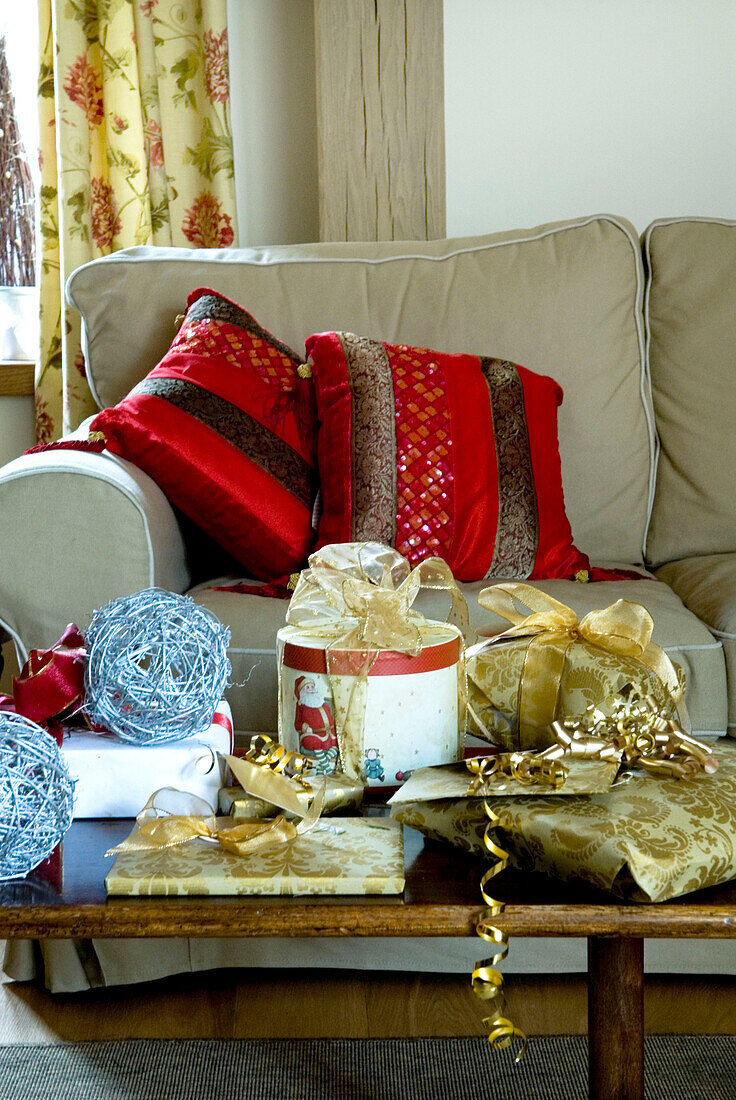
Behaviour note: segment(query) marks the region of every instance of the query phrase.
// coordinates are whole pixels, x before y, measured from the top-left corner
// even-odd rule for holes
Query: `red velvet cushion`
[[[108,449],[137,465],[154,479],[171,501],[257,577],[268,580],[302,568],[313,544],[312,511],[316,486],[315,411],[312,381],[298,377],[299,356],[258,325],[251,315],[211,289],[198,289],[189,296],[186,317],[167,355],[127,397],[95,418],[90,430],[104,432]]]
[[[318,455],[323,500],[317,544],[374,539],[393,545],[414,564],[431,555],[445,558],[458,579],[570,577],[590,566],[587,557],[575,548],[564,505],[557,431],[557,411],[563,392],[554,380],[501,360],[380,343],[346,333],[329,332],[310,336],[306,345],[315,381],[319,424]]]

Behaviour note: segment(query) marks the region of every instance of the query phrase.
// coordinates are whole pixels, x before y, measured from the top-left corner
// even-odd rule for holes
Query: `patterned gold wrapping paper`
[[[554,742],[549,727],[554,720],[581,715],[589,707],[620,693],[628,683],[644,697],[651,696],[659,707],[676,706],[681,724],[688,728],[681,674],[658,645],[652,642],[653,621],[644,607],[621,599],[606,609],[591,612],[579,621],[571,609],[531,585],[517,582],[492,585],[478,595],[479,604],[514,624],[500,635],[471,646],[467,653],[468,705],[471,731],[508,751],[542,749]],[[532,613],[525,615],[517,607],[524,604]]]
[[[736,745],[722,738],[716,749],[720,767],[714,776],[699,772],[693,780],[634,775],[629,781],[603,794],[567,797],[488,798],[488,804],[502,822],[495,832],[499,845],[510,853],[513,864],[521,869],[542,871],[558,879],[584,882],[628,900],[657,902],[736,878]],[[447,799],[439,801],[403,803],[392,807],[392,817],[435,839],[448,841],[469,851],[484,855],[483,834],[487,822],[482,799]]]
[[[197,839],[180,846],[153,851],[123,853],[118,855],[105,880],[107,894],[114,895],[348,895],[400,894],[404,887],[403,833],[400,825],[389,820],[374,821],[368,818],[339,818],[329,822],[321,820],[313,830],[290,843],[240,856],[232,855],[216,844]]]
[[[277,811],[274,804],[264,799],[249,795],[239,786],[221,788],[219,792],[219,809],[224,815],[232,816],[235,821],[259,819],[273,816]],[[365,788],[363,782],[343,775],[328,775],[320,778],[325,786],[325,801],[322,811],[323,816],[345,810],[355,810],[361,805]],[[295,789],[296,798],[307,808],[313,797],[312,789]],[[284,816],[289,820],[297,816],[284,809]]]
[[[508,751],[521,748],[542,748],[553,741],[551,737],[542,744],[520,745],[518,695],[530,639],[514,639],[488,649],[468,663],[468,697],[471,705],[493,737],[493,742]],[[657,676],[634,658],[607,652],[585,641],[578,641],[569,646],[566,656],[554,718],[582,715],[588,706],[597,704],[609,696],[618,694],[627,683],[632,683],[645,694],[652,694],[660,706],[667,705],[667,689]],[[473,734],[483,736],[482,730],[472,729]]]

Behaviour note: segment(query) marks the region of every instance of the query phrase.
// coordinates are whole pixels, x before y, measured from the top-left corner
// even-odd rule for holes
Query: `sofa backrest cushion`
[[[703,218],[681,218],[655,221],[644,234],[644,251],[649,273],[645,312],[656,423],[661,446],[650,530],[647,543],[647,558],[654,566],[691,556],[736,551],[736,533],[734,529],[734,476],[736,472],[736,433],[734,429],[736,382],[736,222]]]
[[[83,316],[88,377],[100,407],[114,404],[144,377],[166,350],[174,333],[174,320],[194,287],[205,284],[236,300],[290,346],[300,351],[310,333],[332,330],[355,331],[373,339],[509,360],[557,380],[565,394],[558,421],[565,501],[576,544],[594,561],[641,562],[652,486],[653,423],[645,369],[642,314],[643,270],[639,240],[629,223],[606,215],[593,217],[483,237],[427,242],[353,243],[214,250],[135,247],[86,264],[70,276],[66,295]]]

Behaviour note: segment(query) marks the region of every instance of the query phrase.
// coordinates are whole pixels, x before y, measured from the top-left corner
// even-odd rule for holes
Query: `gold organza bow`
[[[159,850],[185,844],[199,837],[216,842],[233,854],[241,856],[270,847],[288,843],[314,828],[320,818],[321,804],[316,798],[305,817],[297,824],[287,820],[280,814],[273,819],[242,823],[236,826],[222,827],[209,804],[197,796],[172,788],[162,788],[154,792],[137,817],[138,828],[123,842],[107,852],[108,856],[127,852]]]
[[[159,850],[184,844],[199,837],[215,842],[235,855],[243,855],[290,842],[312,830],[319,821],[325,801],[325,786],[321,776],[310,782],[315,794],[307,810],[297,797],[294,788],[300,784],[306,786],[303,776],[311,763],[298,754],[289,753],[268,737],[255,738],[255,744],[246,758],[224,757],[234,775],[248,792],[293,812],[300,819],[297,824],[280,814],[272,819],[244,822],[233,827],[228,818],[218,820],[211,806],[198,796],[169,787],[155,791],[136,818],[138,827],[126,840],[106,853],[110,855],[126,852]],[[297,776],[287,776],[281,769],[289,763],[297,768]]]
[[[689,725],[677,673],[668,656],[652,639],[653,621],[648,611],[641,605],[620,599],[605,609],[591,611],[580,621],[573,610],[539,589],[524,583],[511,582],[498,584],[485,589],[478,596],[479,604],[513,624],[509,629],[469,648],[466,655],[469,660],[491,646],[510,639],[529,637],[519,690],[519,734],[522,748],[537,748],[549,743],[549,729],[556,716],[559,692],[568,649],[575,641],[583,640],[609,653],[635,658],[655,674],[666,687],[677,709],[681,725],[685,727]],[[529,609],[528,615],[518,611],[517,603]]]
[[[308,568],[301,573],[289,606],[286,622],[303,636],[317,638],[325,648],[327,671],[333,690],[337,738],[342,771],[351,776],[359,775],[363,744],[363,723],[367,678],[380,650],[391,650],[417,656],[428,639],[437,640],[438,627],[456,634],[463,645],[470,626],[467,605],[446,562],[439,558],[427,559],[412,569],[406,559],[393,549],[376,542],[332,544],[310,555]],[[412,607],[422,589],[448,593],[451,607],[445,621],[430,620]],[[333,653],[346,650],[354,651],[354,682],[346,699],[336,689]],[[463,661],[458,666],[459,709],[465,704]]]
[[[332,544],[310,555],[308,568],[301,573],[288,609],[287,622],[344,649],[360,650],[364,648],[390,650],[416,655],[420,652],[427,619],[412,607],[421,589],[447,592],[452,602],[447,622],[452,623],[464,636],[469,622],[467,605],[446,562],[439,558],[427,559],[412,569],[406,559],[396,551],[379,542]]]

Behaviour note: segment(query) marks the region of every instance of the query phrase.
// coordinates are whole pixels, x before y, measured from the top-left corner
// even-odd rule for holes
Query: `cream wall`
[[[313,0],[228,0],[232,120],[240,246],[304,242],[318,239],[318,205]]]
[[[726,0],[444,0],[447,234],[458,235],[502,230],[594,212],[622,213],[642,231],[656,216],[694,214],[736,218],[736,2]],[[241,244],[307,242],[318,238],[318,212],[313,0],[229,0],[233,121]]]
[[[35,421],[34,402],[32,396],[13,396],[1,395],[0,400],[0,467],[35,444]],[[2,383],[2,369],[0,365],[0,388]]]
[[[733,0],[444,0],[447,196],[447,234],[456,235],[494,231],[597,212],[624,214],[642,231],[655,217],[694,214],[736,217],[736,4]]]

